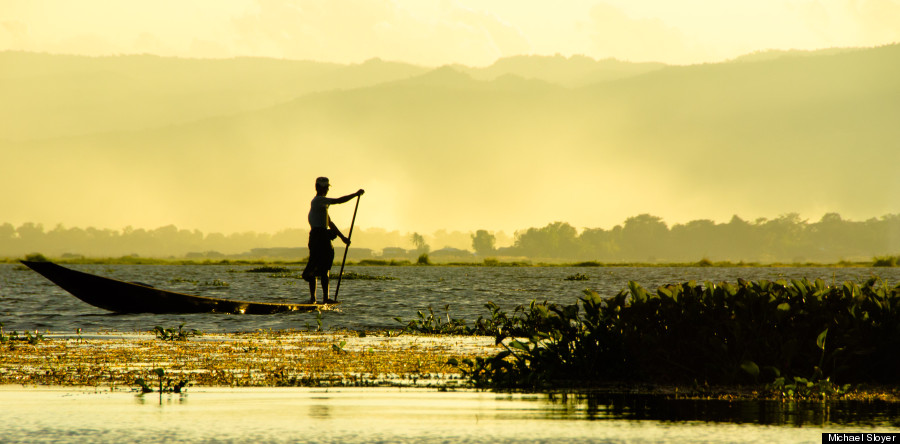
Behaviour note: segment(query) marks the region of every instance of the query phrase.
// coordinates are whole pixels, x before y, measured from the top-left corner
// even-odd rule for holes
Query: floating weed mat
[[[397,280],[398,278],[390,276],[385,276],[369,275],[350,271],[346,272],[342,275],[342,279],[347,280]]]
[[[288,332],[262,331],[221,335],[209,335],[185,341],[161,341],[147,334],[125,336],[112,334],[88,338],[50,338],[35,344],[17,343],[13,346],[0,343],[0,384],[24,384],[81,386],[129,387],[140,391],[139,381],[156,381],[159,371],[178,381],[195,386],[413,386],[454,387],[467,385],[459,369],[446,363],[451,360],[459,360],[494,354],[498,351],[491,337],[417,336],[413,335],[391,336],[383,334]]]
[[[244,271],[250,273],[289,273],[291,270],[285,267],[269,266],[261,266]]]
[[[230,285],[228,282],[216,279],[209,281],[202,281],[183,278],[172,278],[167,281],[171,284],[193,284],[197,286],[208,287],[229,287]],[[153,287],[151,285],[138,283],[140,284]]]
[[[846,384],[884,384],[896,387],[900,381],[900,286],[892,287],[875,278],[859,285],[852,282],[827,286],[823,280],[740,281],[736,284],[707,282],[703,285],[692,282],[662,286],[652,293],[634,282],[614,297],[605,299],[590,290],[573,306],[533,302],[528,306],[519,306],[511,316],[500,311],[493,303],[486,306],[493,312],[490,320],[479,319],[478,327],[490,329],[503,350],[492,357],[449,362],[460,367],[476,386],[498,388],[589,387],[612,383],[687,384],[701,393],[711,384],[748,384],[785,398],[820,399],[839,397],[853,389]]]
[[[348,271],[342,275],[342,280],[397,280],[397,278],[389,276],[382,276],[370,275]],[[269,277],[276,278],[298,279],[302,279],[302,272],[292,272],[286,269],[286,271],[270,274]],[[335,274],[330,277],[335,282],[337,278],[337,275]]]

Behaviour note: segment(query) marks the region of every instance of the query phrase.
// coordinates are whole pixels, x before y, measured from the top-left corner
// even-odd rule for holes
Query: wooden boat
[[[270,314],[297,311],[303,312],[335,310],[338,304],[308,304],[272,303],[241,301],[213,298],[186,294],[159,289],[145,284],[122,281],[73,270],[51,262],[20,261],[25,265],[43,276],[79,299],[93,306],[119,313],[221,313],[244,314]]]

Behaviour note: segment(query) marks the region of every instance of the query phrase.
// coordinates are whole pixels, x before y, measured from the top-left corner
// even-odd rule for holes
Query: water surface
[[[710,442],[821,442],[822,432],[880,432],[900,430],[898,405],[879,403],[790,403],[747,401],[687,401],[648,396],[605,395],[583,396],[500,394],[471,391],[444,392],[410,389],[262,389],[192,388],[186,396],[149,394],[141,397],[129,392],[88,389],[0,387],[0,442],[342,442]],[[85,304],[29,269],[10,264],[0,264],[0,320],[5,330],[35,330],[55,332],[151,331],[156,325],[225,333],[269,329],[315,329],[319,319],[325,328],[394,329],[402,326],[392,318],[415,319],[417,311],[432,306],[441,315],[447,305],[451,316],[471,321],[489,314],[483,305],[490,300],[507,310],[534,300],[573,304],[587,287],[609,297],[616,294],[632,279],[651,289],[667,283],[806,278],[830,282],[863,281],[875,275],[892,284],[900,281],[900,268],[704,268],[624,267],[620,268],[538,267],[347,267],[349,271],[392,280],[345,280],[341,287],[341,313],[286,313],[274,315],[193,314],[185,315],[116,314]],[[206,296],[273,302],[296,302],[308,299],[306,283],[296,279],[271,277],[269,273],[246,273],[251,266],[73,265],[75,269],[128,281],[139,281],[163,288]],[[588,276],[586,281],[566,280],[577,273]],[[228,286],[203,285],[216,280],[227,282]]]
[[[575,302],[587,288],[606,296],[616,295],[632,279],[650,290],[665,284],[689,281],[736,282],[738,278],[753,280],[766,279],[819,278],[828,282],[863,281],[875,275],[893,283],[900,281],[900,268],[846,268],[776,267],[726,268],[694,267],[449,267],[435,266],[373,267],[347,267],[347,271],[371,276],[393,278],[389,280],[344,280],[340,289],[341,313],[323,313],[322,323],[325,328],[388,329],[402,326],[394,318],[415,319],[417,311],[431,306],[442,315],[448,305],[451,317],[467,320],[470,324],[480,316],[490,316],[483,305],[490,300],[508,311],[534,300],[570,304]],[[225,332],[317,328],[316,313],[285,313],[274,315],[187,314],[181,315],[114,314],[82,302],[36,273],[20,265],[0,264],[0,320],[6,330],[75,331],[148,331],[159,325],[169,328],[185,323],[185,327],[210,332]],[[277,278],[268,273],[247,273],[253,266],[167,265],[71,265],[74,269],[127,281],[140,281],[160,288],[207,296],[245,300],[275,302],[303,302],[309,299],[306,281],[289,278]],[[586,281],[565,279],[577,274],[588,276]],[[226,287],[203,284],[217,281],[229,283]]]

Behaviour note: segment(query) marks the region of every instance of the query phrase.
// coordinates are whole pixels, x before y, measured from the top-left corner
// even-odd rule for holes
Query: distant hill
[[[732,60],[735,62],[761,62],[774,60],[783,57],[795,57],[812,56],[833,55],[856,51],[866,50],[870,48],[825,48],[827,49],[809,50],[770,50],[758,51],[748,54],[742,55]]]
[[[456,67],[461,71],[470,74],[473,78],[481,80],[492,80],[505,75],[513,75],[528,79],[537,79],[567,87],[577,87],[635,76],[660,69],[667,66],[661,63],[637,63],[625,62],[612,59],[596,60],[583,56],[576,56],[566,57],[558,55],[555,56],[517,56],[500,59],[490,66],[483,68]]]
[[[212,59],[186,59],[141,55],[109,57],[92,57],[9,52],[0,53],[0,139],[22,140],[80,135],[112,131],[144,129],[188,122],[210,117],[228,115],[264,108],[313,92],[364,87],[421,74],[426,68],[374,59],[359,65],[341,65],[326,63],[256,58]]]
[[[187,59],[140,55],[94,57],[11,52],[0,52],[0,139],[19,140],[60,137],[124,130],[146,129],[257,110],[313,93],[333,90],[361,88],[429,73],[430,68],[373,59],[359,65],[342,65],[327,63],[256,58],[214,59]],[[500,60],[490,68],[476,69],[455,66],[451,71],[466,74],[478,80],[490,80],[510,74],[527,79],[537,79],[566,86],[586,84],[620,78],[663,66],[656,64],[633,64],[611,61],[598,62],[584,57],[567,59],[560,57],[518,57]],[[435,79],[450,68],[440,68],[420,81]]]
[[[231,114],[153,128],[12,144],[6,165],[0,167],[0,186],[8,190],[37,179],[48,192],[21,198],[12,192],[0,198],[0,208],[30,208],[37,215],[63,196],[103,196],[90,211],[114,207],[122,214],[161,212],[178,216],[252,221],[284,216],[283,226],[297,225],[285,210],[285,199],[295,206],[297,180],[333,172],[344,178],[364,178],[379,187],[365,198],[382,214],[393,214],[416,227],[440,215],[446,228],[469,227],[476,220],[489,220],[488,227],[527,226],[563,219],[588,228],[609,212],[652,211],[673,220],[678,212],[728,218],[740,208],[751,214],[837,211],[847,218],[898,212],[896,167],[900,160],[900,44],[872,49],[797,57],[788,55],[764,61],[662,67],[624,78],[566,88],[538,75],[500,70],[481,81],[472,76],[485,74],[450,66],[424,72],[420,68],[375,64],[386,72],[378,84],[353,88],[318,90],[267,108]],[[635,209],[630,201],[636,195],[654,195],[663,208]],[[318,79],[351,68],[316,65]],[[214,94],[195,85],[197,102]],[[181,64],[174,60],[153,61],[137,57],[136,62]],[[578,196],[576,207],[561,196]],[[265,82],[248,81],[262,89]],[[137,81],[122,81],[134,89]]]

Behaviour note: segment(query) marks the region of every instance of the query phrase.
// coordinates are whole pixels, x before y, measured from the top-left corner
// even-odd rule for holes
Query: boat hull
[[[285,312],[293,312],[328,311],[336,309],[337,304],[311,304],[267,303],[221,299],[186,294],[164,290],[142,284],[122,281],[73,270],[51,262],[42,262],[22,261],[22,263],[79,299],[93,306],[118,313],[153,313],[160,314],[185,313],[271,314]]]

